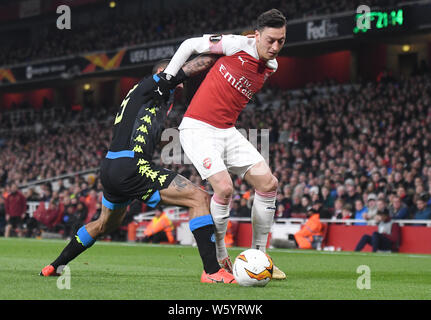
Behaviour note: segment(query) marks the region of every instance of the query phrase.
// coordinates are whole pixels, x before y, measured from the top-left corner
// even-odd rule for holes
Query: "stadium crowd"
[[[247,29],[253,25],[257,12],[263,12],[272,8],[277,8],[285,14],[288,19],[293,19],[322,14],[355,10],[361,4],[373,6],[389,6],[401,1],[391,0],[378,0],[356,1],[342,0],[332,1],[306,0],[285,1],[277,0],[268,1],[252,0],[240,0],[234,1],[215,0],[211,1],[195,1],[192,5],[154,8],[150,11],[144,11],[140,14],[129,15],[109,14],[100,22],[92,24],[90,29],[87,25],[80,25],[74,20],[73,29],[65,31],[52,27],[40,28],[37,42],[33,39],[20,36],[16,38],[17,43],[9,45],[5,43],[0,44],[0,57],[1,65],[11,65],[19,63],[104,50],[110,50],[121,47],[139,45],[146,43],[196,35],[199,36],[210,31],[214,33],[243,28]],[[97,18],[97,11],[91,15]],[[196,19],[196,17],[207,17],[204,19]],[[29,37],[32,32],[28,32]]]
[[[241,114],[237,123],[238,128],[269,129],[269,155],[270,165],[279,182],[276,218],[304,217],[310,205],[320,203],[320,217],[330,219],[364,219],[372,222],[378,211],[387,208],[394,219],[431,219],[431,75],[427,73],[399,79],[384,77],[375,82],[347,85],[338,85],[332,81],[307,85],[304,89],[289,91],[267,87]],[[23,186],[34,180],[41,180],[90,168],[97,168],[109,145],[114,111],[115,107],[102,112],[66,112],[55,121],[44,121],[38,131],[17,132],[4,137],[0,146],[0,217],[0,225],[5,225],[5,215],[9,215],[7,203],[14,185]],[[67,235],[78,225],[95,217],[100,210],[101,186],[96,173],[90,182],[73,175],[67,189],[62,182],[54,191],[51,183],[44,184],[39,195],[30,187],[23,193],[27,201],[40,201],[37,215],[43,216],[52,207],[62,211],[62,216],[44,223],[51,228],[58,227]],[[231,206],[231,217],[249,217],[253,192],[241,177],[233,176],[235,193]],[[202,181],[192,165],[172,164],[165,166],[180,173],[210,191],[210,186]],[[180,107],[165,127],[177,127],[184,111]],[[138,213],[143,208],[139,205],[133,214]],[[7,123],[8,119],[4,117],[0,122]],[[160,149],[155,158],[160,158]]]

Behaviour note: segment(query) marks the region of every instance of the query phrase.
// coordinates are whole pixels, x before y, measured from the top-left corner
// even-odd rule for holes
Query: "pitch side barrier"
[[[188,211],[180,208],[181,207],[166,207],[164,210],[173,222],[189,222],[188,214]],[[359,224],[365,224],[369,226],[375,226],[378,224],[374,221],[369,221],[358,219],[320,219],[321,223],[336,224],[342,224],[348,226]],[[401,226],[416,225],[420,225],[428,227],[431,227],[431,219],[426,220],[405,219],[391,220]],[[301,225],[306,222],[306,219],[298,218],[277,218],[273,221],[275,225]],[[135,216],[134,221],[138,222],[151,221],[155,214],[155,210],[145,212]],[[30,201],[26,203],[28,207],[27,213],[32,216],[37,207],[41,203],[38,201]],[[235,222],[251,223],[251,217],[229,217],[230,221]],[[92,170],[81,171],[82,174],[96,172],[98,169],[90,169]],[[51,179],[37,181],[41,183],[52,181]],[[66,178],[71,175],[65,175]],[[70,176],[75,176],[75,174]],[[57,178],[57,180],[61,178]]]
[[[320,249],[326,251],[353,251],[361,237],[365,234],[371,234],[376,231],[378,227],[374,221],[368,222],[364,220],[348,219],[321,219],[322,223],[326,224],[326,231]],[[398,252],[403,253],[431,254],[431,220],[392,220],[399,224],[401,229],[401,238]],[[280,240],[285,241],[291,239],[297,231],[299,231],[306,219],[298,218],[283,218],[276,219],[272,227],[267,247],[268,247]],[[179,208],[172,207],[164,209],[176,227],[176,239],[179,245],[195,245],[194,238],[188,227],[188,219],[187,210]],[[242,218],[230,217],[231,225],[228,232],[232,233],[234,240],[234,245],[240,247],[250,247],[252,239],[252,229],[251,218],[247,217]],[[153,210],[139,215],[135,217],[136,229],[135,239],[139,240],[143,235],[146,227],[154,215]],[[366,247],[363,251],[371,251],[370,247]]]
[[[347,226],[358,224],[365,224],[369,226],[377,226],[377,223],[374,221],[370,221],[359,219],[320,219],[321,223],[336,224],[343,224]],[[408,225],[424,225],[431,228],[431,219],[425,220],[403,219],[398,220],[391,220],[395,223],[397,223],[401,226]],[[297,218],[276,218],[273,224],[298,224],[300,225],[306,222],[307,219]],[[135,217],[135,221],[139,222],[146,221],[150,221],[154,217],[155,211],[148,211],[150,212],[141,213]],[[229,220],[236,222],[251,222],[251,217],[230,217]],[[173,221],[188,221],[188,217],[171,217],[169,218]],[[175,207],[164,209],[166,210],[172,210],[172,212],[183,212]]]

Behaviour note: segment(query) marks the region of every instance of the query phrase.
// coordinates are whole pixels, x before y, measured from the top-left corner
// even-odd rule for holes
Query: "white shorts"
[[[204,122],[187,117],[184,117],[179,127],[180,132],[179,136],[182,147],[186,155],[194,165],[203,180],[204,180],[221,171],[226,170],[243,178],[246,172],[254,165],[265,160],[261,154],[256,149],[235,127],[224,129],[217,128]]]

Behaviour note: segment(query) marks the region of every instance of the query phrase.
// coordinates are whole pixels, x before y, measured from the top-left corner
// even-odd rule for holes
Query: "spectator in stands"
[[[400,197],[398,195],[394,195],[392,198],[392,202],[389,207],[389,211],[391,218],[395,220],[402,219],[408,219],[409,213],[407,206],[402,202]]]
[[[345,183],[346,192],[344,200],[345,202],[351,204],[352,206],[355,204],[355,200],[361,197],[359,195],[356,191],[356,187],[354,182],[353,179],[347,179]]]
[[[0,168],[0,187],[4,187],[6,184],[8,172],[1,167]]]
[[[284,206],[284,215],[290,215],[292,204],[292,189],[290,185],[286,184],[283,188],[283,193],[284,194],[280,195],[281,199],[279,202]]]
[[[5,230],[4,229],[6,224],[5,213],[5,208],[3,195],[2,195],[0,191],[0,234],[3,235]]]
[[[76,206],[76,210],[74,213],[77,221],[76,226],[78,228],[85,224],[85,222],[88,216],[88,210],[83,201],[78,201]],[[77,231],[77,230],[78,229],[74,230]]]
[[[87,217],[87,209],[84,204],[76,198],[72,198],[71,200],[65,200],[65,213],[63,219],[64,234],[62,235],[66,238],[69,238],[71,234],[75,234],[78,229],[83,225],[84,225]]]
[[[64,186],[64,182],[63,179],[59,179],[57,183],[58,183],[57,186],[57,191],[60,193],[68,189]]]
[[[367,220],[373,220],[377,213],[377,198],[376,194],[372,193],[367,196],[367,213],[363,214],[363,217]]]
[[[386,198],[382,196],[378,198],[376,203],[377,211],[380,211],[381,212],[387,209],[387,207]]]
[[[174,231],[174,227],[172,222],[160,206],[155,209],[155,216],[150,223],[146,228],[144,232],[144,238],[141,240],[144,242],[158,243],[163,242],[175,243],[175,240],[173,232]]]
[[[40,195],[36,192],[34,188],[28,188],[25,194],[25,196],[28,202],[35,202],[40,201]]]
[[[58,231],[56,227],[60,224],[63,219],[64,209],[64,204],[60,202],[59,198],[57,193],[53,193],[53,197],[50,197],[48,201],[40,201],[40,202],[36,210],[33,214],[34,219],[41,223],[45,228],[51,232],[55,232]]]
[[[431,219],[431,208],[426,205],[428,200],[428,198],[427,194],[422,194],[416,201],[416,210],[413,217],[414,219],[421,220]]]
[[[27,238],[35,236],[39,236],[40,234],[39,224],[35,217],[31,216],[30,215],[26,213],[22,226],[22,234]]]
[[[341,219],[342,217],[342,212],[344,204],[344,201],[341,199],[336,199],[334,203],[334,215],[333,213],[332,219]]]
[[[232,200],[232,205],[230,209],[230,216],[232,217],[236,217],[238,214],[239,205],[240,205],[238,200],[234,200],[233,202]]]
[[[388,251],[397,251],[399,246],[400,238],[400,229],[398,224],[393,222],[389,214],[389,211],[386,209],[382,211],[378,211],[376,216],[378,224],[378,230],[374,232],[371,236],[367,235],[362,236],[355,249],[355,251],[360,251],[368,244],[372,246],[372,251],[375,252],[379,250]]]
[[[251,215],[251,210],[248,206],[247,203],[247,199],[243,198],[241,198],[240,200],[239,209],[238,207],[237,217],[250,217]]]
[[[288,122],[284,122],[282,128],[282,129],[279,133],[279,135],[278,142],[283,144],[286,146],[288,146],[289,140],[291,134],[290,125]]]
[[[18,236],[21,236],[21,225],[25,216],[27,209],[27,201],[24,195],[19,191],[16,183],[12,183],[10,188],[10,192],[5,201],[5,212],[6,222],[5,233],[5,237],[9,237],[12,230],[18,230]]]
[[[344,202],[346,199],[346,190],[344,186],[343,185],[339,185],[338,187],[337,185],[336,192],[336,199],[342,199]]]
[[[363,200],[359,198],[355,201],[355,210],[354,219],[359,220],[366,220],[365,216],[363,215],[367,213],[367,206],[366,208],[363,204]],[[364,222],[358,222],[354,224],[357,225],[365,225],[368,223]]]
[[[321,243],[323,235],[323,226],[320,220],[320,213],[311,206],[309,206],[307,212],[308,219],[306,221],[299,231],[294,234],[294,237],[297,247],[301,249],[316,249],[319,243]]]
[[[301,217],[303,218],[307,217],[307,213],[308,209],[311,205],[311,199],[309,195],[308,194],[304,194],[301,198],[300,207],[299,205],[298,211],[294,211],[294,217],[301,218]]]
[[[73,217],[76,208],[76,204],[72,204],[72,200],[69,196],[64,198],[63,202],[64,206],[64,214],[62,219],[62,223],[61,225],[63,229],[63,237],[67,239],[68,238],[69,238],[72,233],[72,229],[77,229],[73,227],[74,223],[74,215]],[[76,203],[76,198],[75,201]]]
[[[301,212],[302,208],[301,202],[301,198],[300,195],[296,194],[294,194],[292,198],[291,214],[292,218],[295,214],[296,215]]]
[[[329,219],[333,216],[334,210],[334,197],[330,194],[330,190],[328,186],[323,185],[321,189],[322,210],[321,215],[320,215],[322,219]]]
[[[289,213],[286,209],[284,205],[281,203],[280,203],[276,205],[276,211],[274,215],[275,218],[288,218],[290,217]]]
[[[341,219],[345,220],[348,219],[352,219],[353,217],[352,206],[348,203],[343,206]]]
[[[233,224],[231,220],[228,221],[227,229],[224,240],[225,240],[226,247],[232,247],[234,244],[234,237]]]
[[[51,185],[47,184],[43,184],[45,185],[42,185],[41,190],[40,201],[47,202],[48,202],[51,200],[52,196],[52,190]]]
[[[86,208],[87,208],[87,216],[85,220],[86,224],[87,223],[92,220],[93,216],[96,214],[97,210],[97,206],[100,202],[98,198],[97,193],[95,189],[90,189],[86,196],[84,197],[83,202],[84,203]]]

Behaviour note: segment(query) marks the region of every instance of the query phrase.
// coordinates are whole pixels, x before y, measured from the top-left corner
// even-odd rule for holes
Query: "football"
[[[263,252],[259,250],[255,249],[248,249],[239,254],[236,258],[234,263],[233,270],[233,274],[238,284],[242,286],[258,286],[262,287],[266,285],[272,278],[273,270],[273,262],[270,256]]]

